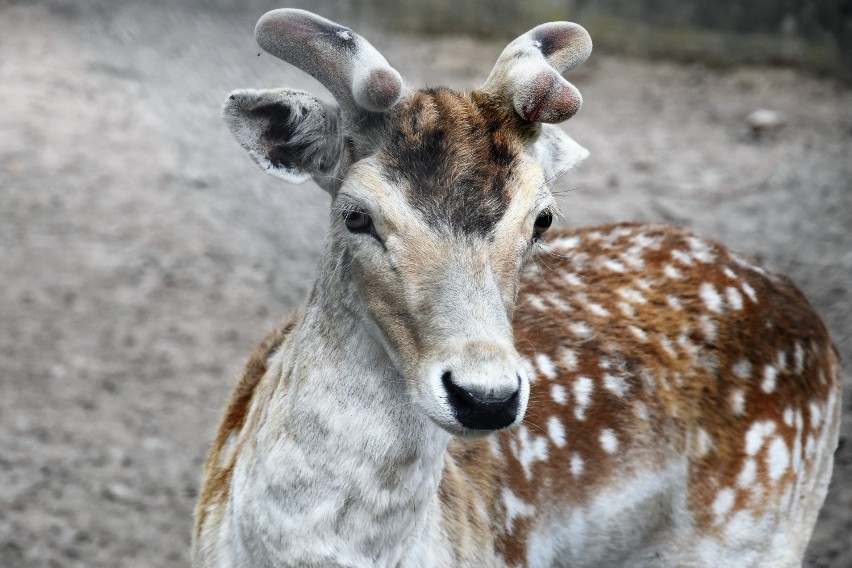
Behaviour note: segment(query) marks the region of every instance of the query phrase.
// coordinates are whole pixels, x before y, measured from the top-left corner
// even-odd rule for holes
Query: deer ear
[[[533,154],[539,161],[544,171],[546,180],[550,182],[572,169],[589,156],[589,151],[574,140],[558,126],[549,124],[542,124],[540,134],[533,146]]]
[[[308,93],[302,91],[286,89],[269,90],[238,90],[230,94],[222,109],[223,118],[239,143],[259,166],[272,175],[291,183],[301,183],[312,177],[326,190],[333,191],[334,179],[339,179],[345,161],[345,144],[339,132],[339,114],[337,108],[327,106]]]

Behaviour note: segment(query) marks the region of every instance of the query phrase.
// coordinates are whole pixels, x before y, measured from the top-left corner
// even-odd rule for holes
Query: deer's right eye
[[[357,233],[372,233],[372,219],[369,214],[363,211],[352,210],[341,213],[347,228],[350,232]]]

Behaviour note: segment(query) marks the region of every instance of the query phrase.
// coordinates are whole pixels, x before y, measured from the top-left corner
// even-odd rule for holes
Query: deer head
[[[519,37],[505,49],[484,85],[469,94],[442,88],[419,90],[407,89],[399,75],[370,44],[349,29],[302,10],[282,9],[265,14],[254,32],[261,48],[313,75],[332,92],[338,105],[328,105],[306,92],[288,89],[234,91],[224,105],[223,116],[236,138],[263,170],[294,184],[312,178],[331,195],[331,230],[320,278],[327,295],[354,314],[383,347],[405,381],[413,401],[439,426],[456,435],[476,435],[520,423],[528,401],[529,384],[515,346],[511,325],[521,269],[532,257],[557,208],[547,184],[585,158],[588,153],[553,123],[569,119],[581,106],[581,95],[560,73],[581,64],[591,53],[591,41],[583,27],[567,22],[546,23]]]

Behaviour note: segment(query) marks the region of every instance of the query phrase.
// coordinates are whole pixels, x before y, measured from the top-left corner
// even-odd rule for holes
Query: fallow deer
[[[262,17],[254,31],[261,48],[310,73],[331,91],[338,105],[327,105],[305,92],[287,89],[234,91],[222,112],[237,140],[264,170],[291,183],[313,179],[331,195],[330,228],[315,283],[304,307],[259,344],[233,393],[207,461],[196,515],[193,564],[206,567],[339,566],[353,567],[628,566],[799,566],[828,486],[838,434],[840,386],[837,352],[817,315],[793,283],[716,244],[674,227],[631,224],[556,231],[543,239],[557,210],[549,183],[588,154],[556,125],[578,111],[582,97],[561,75],[590,56],[591,38],[578,24],[559,22],[540,25],[509,44],[482,87],[464,94],[443,88],[411,90],[375,48],[350,30],[303,10],[275,10]]]

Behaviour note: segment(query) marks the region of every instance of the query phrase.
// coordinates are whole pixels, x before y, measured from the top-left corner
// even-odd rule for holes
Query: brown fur
[[[242,376],[233,389],[228,402],[213,445],[209,451],[205,464],[200,496],[195,515],[195,540],[199,540],[200,532],[204,526],[209,512],[222,509],[218,505],[227,501],[234,464],[233,459],[223,464],[223,452],[232,436],[238,435],[244,426],[251,402],[257,387],[268,368],[268,360],[284,343],[300,318],[300,312],[295,312],[290,314],[255,347],[246,364]]]

